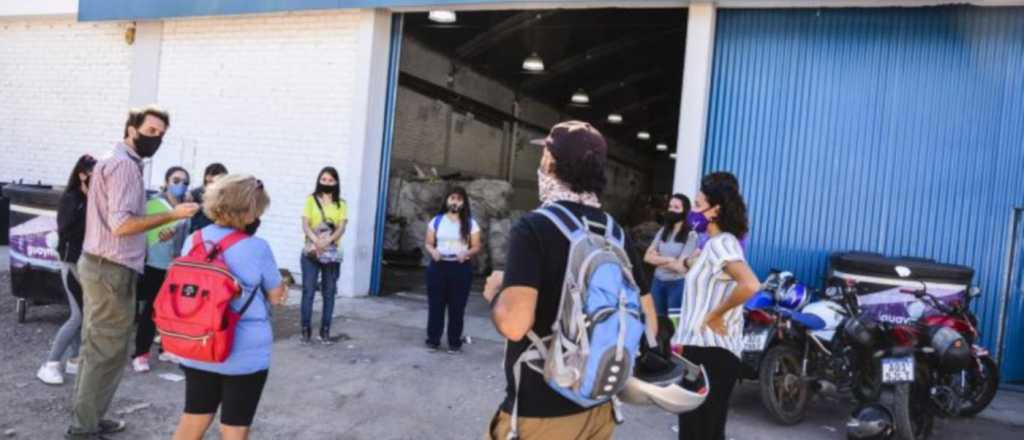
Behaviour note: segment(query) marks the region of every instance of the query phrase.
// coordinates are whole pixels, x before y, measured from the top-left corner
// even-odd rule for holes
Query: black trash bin
[[[11,291],[17,299],[17,317],[19,322],[24,322],[29,307],[33,305],[58,304],[67,303],[60,274],[61,264],[57,250],[57,232],[56,213],[61,191],[46,185],[32,185],[8,184],[2,188],[2,194],[10,202],[8,220]]]
[[[0,182],[0,246],[7,246],[9,243],[9,217],[10,213],[9,208],[10,204],[8,198],[3,195],[3,189],[6,184],[5,182]]]

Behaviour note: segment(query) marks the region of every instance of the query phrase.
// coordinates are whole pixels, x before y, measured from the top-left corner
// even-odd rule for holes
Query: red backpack
[[[161,336],[161,344],[164,350],[183,358],[197,361],[217,363],[225,361],[230,354],[237,324],[257,294],[252,294],[240,311],[236,312],[230,307],[230,302],[242,292],[241,283],[228,270],[223,257],[225,251],[235,244],[250,236],[240,231],[231,232],[208,251],[202,237],[202,230],[194,234],[192,250],[187,255],[175,259],[169,267],[166,278],[154,302],[153,320]]]

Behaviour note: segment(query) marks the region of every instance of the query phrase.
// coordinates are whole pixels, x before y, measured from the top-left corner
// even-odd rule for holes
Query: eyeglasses
[[[257,187],[257,189],[262,190],[260,191],[264,190],[264,186],[262,180],[258,179],[256,179]]]

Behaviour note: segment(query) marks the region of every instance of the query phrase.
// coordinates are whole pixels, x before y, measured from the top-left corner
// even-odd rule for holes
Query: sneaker
[[[132,366],[135,372],[140,373],[144,373],[150,371],[150,367],[149,363],[148,354],[144,354],[136,357],[132,360]]]
[[[173,354],[166,352],[162,352],[158,355],[158,359],[162,362],[167,362],[175,364],[180,364],[181,358]]]
[[[429,341],[425,341],[426,346],[430,352],[438,352],[440,349],[440,344],[436,344],[432,343]]]
[[[462,349],[460,345],[459,347],[449,347],[447,351],[448,354],[452,354],[453,355],[462,353]]]
[[[331,337],[328,329],[321,329],[317,336],[317,340],[319,344],[326,345],[330,345],[335,344]]]
[[[99,423],[100,434],[110,434],[120,432],[125,430],[127,423],[123,420],[105,419],[101,419]]]
[[[70,440],[112,440],[112,438],[100,433],[73,433],[69,431],[65,431],[64,438]]]
[[[301,331],[300,340],[300,344],[307,345],[311,343],[311,329],[308,327],[303,327]]]
[[[65,366],[65,373],[71,375],[77,375],[79,370],[79,359],[67,359]]]
[[[37,372],[36,377],[44,383],[50,385],[60,385],[64,383],[63,377],[60,371],[60,362],[52,362],[48,361],[41,366]]]

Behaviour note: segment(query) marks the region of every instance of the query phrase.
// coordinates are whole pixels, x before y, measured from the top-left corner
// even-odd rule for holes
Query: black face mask
[[[665,213],[664,218],[664,225],[673,225],[685,219],[685,215],[682,213],[669,211]]]
[[[246,226],[244,230],[245,233],[251,236],[255,234],[259,227],[261,223],[260,219],[256,219],[254,222],[247,225]]]
[[[338,185],[327,185],[318,183],[315,191],[319,194],[333,194]]]
[[[150,158],[157,152],[162,142],[162,136],[148,136],[138,133],[134,140],[135,151],[141,158]]]
[[[448,204],[447,207],[448,211],[452,213],[457,213],[461,211],[463,206],[460,202],[455,204]]]

